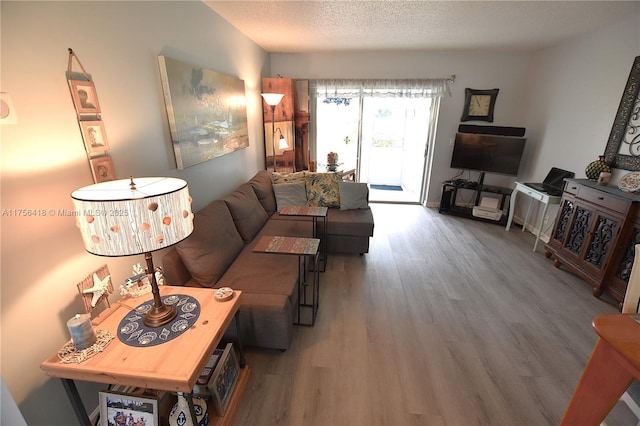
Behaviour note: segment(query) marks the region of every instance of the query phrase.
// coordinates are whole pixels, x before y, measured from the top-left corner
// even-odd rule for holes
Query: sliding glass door
[[[348,98],[347,97],[317,98],[316,109],[316,153],[319,169],[325,167],[327,154],[332,151],[338,153],[341,170],[356,169],[357,180],[370,183],[370,201],[405,202],[421,202],[424,193],[423,186],[425,171],[425,155],[429,138],[430,121],[433,114],[433,98],[416,98],[361,96]]]

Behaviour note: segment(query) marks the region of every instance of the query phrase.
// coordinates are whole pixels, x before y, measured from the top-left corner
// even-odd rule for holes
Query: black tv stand
[[[450,214],[505,226],[508,218],[508,207],[507,198],[511,197],[512,189],[503,187],[484,184],[484,173],[481,171],[478,181],[474,185],[470,185],[469,181],[457,180],[444,182],[442,188],[442,194],[439,209],[439,213],[444,214]],[[500,202],[499,207],[504,213],[500,220],[496,221],[473,216],[473,207],[479,205],[482,197],[482,193],[500,194]],[[455,205],[459,190],[474,191],[473,198],[473,206],[468,206]],[[505,212],[505,205],[507,206],[507,210]]]

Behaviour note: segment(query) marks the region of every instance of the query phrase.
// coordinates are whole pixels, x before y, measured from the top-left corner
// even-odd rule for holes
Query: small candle
[[[77,349],[81,350],[89,347],[96,343],[96,336],[91,323],[91,318],[90,314],[77,314],[67,322],[67,325],[73,342]]]
[[[598,185],[605,186],[607,185],[610,180],[611,176],[611,173],[609,172],[601,172],[599,176],[598,183]]]

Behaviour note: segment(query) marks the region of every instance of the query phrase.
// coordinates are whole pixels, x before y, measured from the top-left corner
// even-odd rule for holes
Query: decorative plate
[[[618,184],[619,189],[625,192],[634,193],[640,191],[640,172],[630,172],[621,178]]]
[[[214,294],[214,298],[219,301],[225,301],[230,299],[233,297],[234,293],[232,289],[228,287],[223,287],[218,289],[217,289]]]
[[[130,346],[137,347],[149,347],[161,344],[179,336],[194,325],[200,314],[200,306],[197,300],[192,296],[181,294],[173,294],[175,295],[163,296],[162,300],[165,305],[174,305],[178,312],[176,317],[168,323],[159,327],[150,327],[144,324],[144,314],[152,308],[154,301],[151,299],[146,301],[127,314],[121,321],[118,328],[118,337],[121,342]]]

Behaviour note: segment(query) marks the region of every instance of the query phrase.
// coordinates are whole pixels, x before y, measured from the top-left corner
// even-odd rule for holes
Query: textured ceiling
[[[344,1],[336,0],[314,1],[214,1],[204,0],[204,3],[268,52],[289,53],[350,50],[533,50],[547,47],[561,41],[608,25],[640,12],[640,1],[470,1]]]

